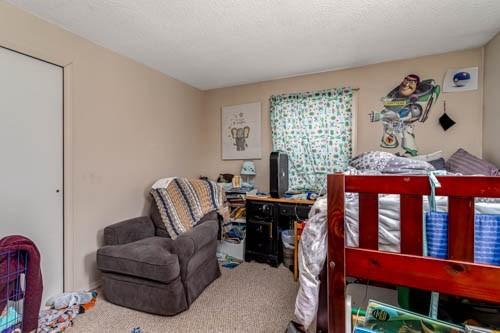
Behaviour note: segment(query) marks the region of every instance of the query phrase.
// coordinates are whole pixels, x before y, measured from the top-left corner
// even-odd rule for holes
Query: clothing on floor
[[[62,332],[73,325],[73,320],[79,313],[80,305],[74,305],[68,308],[60,309],[53,309],[43,310],[40,312],[38,330],[39,333],[57,333]]]
[[[74,305],[82,305],[91,302],[95,296],[95,292],[72,292],[68,293],[64,293],[60,295],[49,298],[46,303],[46,306],[56,309],[61,309],[70,307]]]
[[[50,309],[42,310],[39,315],[38,330],[39,333],[57,333],[65,331],[68,328],[73,326],[73,321],[78,315],[83,313],[95,305],[97,297],[97,293],[94,291],[89,292],[78,292],[66,293],[50,298],[47,302],[47,306],[50,306]]]
[[[22,333],[21,329],[17,328],[13,329],[14,328],[9,328],[11,329],[8,329],[4,331],[0,332],[3,333]]]
[[[40,254],[35,244],[29,239],[22,236],[17,235],[10,236],[0,239],[0,253],[15,251],[24,251],[27,255],[27,263],[26,284],[24,296],[23,317],[23,329],[28,332],[36,329],[38,325],[38,316],[41,303],[43,288],[43,284],[42,275],[40,267]],[[0,293],[4,291],[8,284],[12,283],[12,281],[0,281]],[[0,270],[3,271],[7,264],[5,258],[0,264]],[[5,304],[0,304],[0,312],[5,306]],[[15,279],[19,279],[18,275]]]

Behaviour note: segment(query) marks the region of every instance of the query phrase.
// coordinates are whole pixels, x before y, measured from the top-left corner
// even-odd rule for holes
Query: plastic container
[[[283,230],[281,236],[282,234],[283,256],[283,262],[284,266],[290,269],[292,269],[294,264],[294,241],[295,237],[293,233],[293,230]]]
[[[292,269],[294,264],[294,247],[288,244],[284,243],[283,244],[283,262],[284,266],[290,269]]]
[[[289,229],[290,230],[283,230],[281,234],[283,243],[286,243],[290,245],[294,246],[295,235],[293,230]]]
[[[244,260],[245,238],[238,244],[233,243],[223,240],[218,242],[218,252],[228,255],[241,260]]]

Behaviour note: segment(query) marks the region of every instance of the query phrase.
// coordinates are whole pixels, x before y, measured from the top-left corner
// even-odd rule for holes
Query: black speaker
[[[281,152],[272,152],[270,156],[270,193],[271,197],[275,198],[279,198],[283,196],[288,190],[288,154]]]

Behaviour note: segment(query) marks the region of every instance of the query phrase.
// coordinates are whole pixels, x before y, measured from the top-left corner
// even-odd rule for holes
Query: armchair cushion
[[[149,216],[143,216],[116,223],[109,226],[104,229],[104,245],[117,245],[124,244],[140,240],[149,237],[153,237],[155,234],[155,227]]]
[[[150,237],[126,244],[111,246],[106,246],[98,250],[97,255],[97,265],[99,269],[103,271],[123,274],[147,279],[160,282],[167,283],[179,277],[180,273],[180,268],[177,254],[171,253],[172,240],[161,237]]]

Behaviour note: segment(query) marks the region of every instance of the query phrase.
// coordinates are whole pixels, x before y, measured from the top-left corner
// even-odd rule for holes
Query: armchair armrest
[[[190,230],[180,235],[174,240],[172,240],[172,250],[180,257],[189,258],[196,252],[201,248],[212,241],[217,239],[217,232],[218,226],[215,221],[209,221],[197,226]]]
[[[195,253],[197,250],[214,241],[217,240],[218,228],[218,220],[209,220],[195,227],[191,230],[187,232],[180,235],[176,240],[176,241],[180,240],[189,239],[191,240],[194,246]]]
[[[195,227],[191,230],[182,234],[170,242],[172,243],[171,251],[177,255],[178,257],[181,268],[181,274],[184,276],[187,272],[187,266],[192,257],[202,248],[217,241],[218,227],[218,222],[214,220],[209,220]]]
[[[104,231],[104,245],[117,245],[129,243],[149,237],[153,237],[155,234],[155,229],[152,220],[147,216],[143,216],[116,223],[105,228]]]

